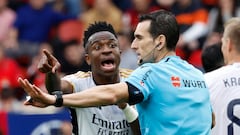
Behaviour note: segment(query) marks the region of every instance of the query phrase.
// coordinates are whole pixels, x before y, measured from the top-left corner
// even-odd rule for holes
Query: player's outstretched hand
[[[40,62],[38,64],[38,70],[43,73],[46,73],[50,72],[54,73],[59,69],[60,69],[61,66],[59,62],[48,50],[44,49],[43,50],[43,56],[41,58]]]
[[[39,88],[36,86],[32,84],[26,79],[23,80],[22,78],[18,78],[18,81],[20,85],[31,98],[30,100],[25,101],[24,105],[31,105],[36,107],[40,107],[43,108],[54,104],[56,99],[53,95],[48,95],[50,94],[45,93]]]

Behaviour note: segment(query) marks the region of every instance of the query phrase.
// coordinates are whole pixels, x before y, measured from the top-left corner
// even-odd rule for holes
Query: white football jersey
[[[112,106],[104,106],[85,108],[74,108],[76,112],[78,125],[78,131],[79,135],[132,135],[132,132],[128,123],[122,110],[115,105],[110,105]],[[97,86],[96,85],[93,80],[91,72],[81,72],[81,71],[74,74],[68,75],[61,79],[67,81],[71,83],[75,92],[79,92],[95,86]],[[121,81],[131,73],[131,70],[123,69],[120,70]]]
[[[213,109],[213,111],[215,114],[216,124],[214,128],[212,130],[212,135],[240,135],[240,63],[236,63],[234,64],[225,66],[211,72],[205,74],[205,76],[206,82],[210,90],[210,97]]]

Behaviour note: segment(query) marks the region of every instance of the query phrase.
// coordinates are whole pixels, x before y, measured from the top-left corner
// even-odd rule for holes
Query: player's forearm
[[[131,128],[134,135],[141,135],[140,127],[138,119],[138,115],[139,116],[137,111],[133,106],[129,106],[127,103],[123,109],[122,106],[123,108],[123,104],[120,104],[119,107],[123,110],[124,116],[125,114],[126,119],[130,125]]]
[[[45,84],[47,89],[50,95],[53,91],[60,90],[61,90],[61,85],[60,78],[57,74],[59,73],[55,73],[49,72],[50,73],[46,73]]]
[[[133,121],[134,122],[129,123],[131,128],[134,135],[141,135],[140,125],[139,124],[139,120],[137,119]]]
[[[126,84],[122,84],[114,85],[114,84],[112,85],[98,86],[84,91],[72,94],[69,94],[63,95],[63,104],[64,106],[79,107],[91,107],[95,106],[108,105],[115,104],[121,102],[127,102],[128,96],[127,86]]]

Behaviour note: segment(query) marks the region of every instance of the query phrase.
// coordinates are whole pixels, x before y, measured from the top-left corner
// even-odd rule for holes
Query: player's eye
[[[92,47],[96,50],[100,50],[101,49],[101,45],[99,45],[97,44]]]
[[[110,45],[109,43],[109,48],[116,48],[117,46],[117,44],[115,43],[111,43]]]

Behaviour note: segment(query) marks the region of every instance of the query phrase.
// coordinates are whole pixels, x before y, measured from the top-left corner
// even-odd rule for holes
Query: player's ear
[[[226,44],[227,42],[227,47],[228,51],[231,51],[235,49],[235,45],[234,47],[232,40],[229,38],[228,37]]]
[[[89,56],[89,54],[85,54],[85,59],[88,65],[91,65],[91,60]]]

